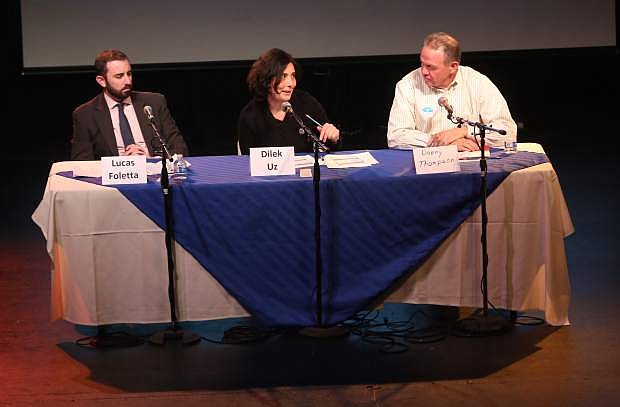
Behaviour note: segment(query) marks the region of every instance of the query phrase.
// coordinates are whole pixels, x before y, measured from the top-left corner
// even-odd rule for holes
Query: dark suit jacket
[[[102,92],[90,101],[76,108],[73,113],[73,131],[71,155],[71,160],[97,160],[104,156],[117,156],[118,152],[110,112]],[[144,113],[144,106],[149,105],[153,108],[154,122],[159,132],[169,147],[171,154],[178,153],[188,156],[188,149],[183,137],[169,111],[164,95],[156,93],[142,92],[131,92],[131,97],[139,124],[147,147],[152,157],[155,150],[161,150],[159,142]]]

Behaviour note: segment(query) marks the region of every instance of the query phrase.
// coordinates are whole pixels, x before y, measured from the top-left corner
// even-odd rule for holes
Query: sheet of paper
[[[314,163],[314,157],[310,155],[305,155],[303,156],[296,156],[295,159],[295,168],[313,167]],[[319,160],[319,165],[326,165],[324,158],[325,157],[320,157]]]
[[[378,163],[378,161],[372,156],[370,152],[361,152],[363,153],[343,154],[331,154],[324,157],[327,168],[346,168],[367,167]]]
[[[312,156],[308,155],[305,155],[301,156],[295,156],[295,168],[300,168],[309,167],[313,166],[314,162],[314,158]]]

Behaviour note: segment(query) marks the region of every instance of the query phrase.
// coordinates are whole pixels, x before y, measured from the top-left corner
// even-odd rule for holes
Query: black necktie
[[[119,115],[119,123],[121,134],[125,147],[131,144],[135,144],[135,140],[134,140],[130,126],[127,118],[124,113],[124,104],[122,103],[117,104]]]

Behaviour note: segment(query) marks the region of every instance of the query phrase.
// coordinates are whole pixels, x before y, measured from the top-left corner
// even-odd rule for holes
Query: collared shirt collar
[[[116,107],[116,106],[119,102],[114,99],[111,97],[105,92],[103,92],[106,103],[109,109],[111,110]],[[129,96],[122,101],[123,105],[128,105],[132,104],[131,97]]]
[[[458,68],[455,76],[453,80],[448,87],[444,88],[440,88],[430,87],[437,93],[443,93],[447,92],[458,85],[461,79],[461,70],[459,69]]]

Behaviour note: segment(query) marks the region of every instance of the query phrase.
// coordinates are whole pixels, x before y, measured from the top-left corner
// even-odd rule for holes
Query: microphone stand
[[[322,264],[321,241],[320,231],[321,227],[320,219],[321,215],[320,198],[320,172],[319,157],[320,141],[314,140],[313,145],[314,154],[313,175],[313,184],[315,216],[315,260],[316,282],[317,289],[316,294],[317,309],[316,312],[317,326],[323,327],[322,304]]]
[[[200,336],[192,332],[185,332],[179,326],[177,317],[176,302],[175,277],[175,267],[173,247],[174,241],[174,223],[172,207],[172,199],[169,178],[166,161],[172,162],[173,158],[167,145],[158,130],[151,117],[149,121],[154,133],[161,144],[163,149],[162,164],[161,177],[160,182],[164,200],[165,226],[165,242],[167,254],[168,284],[168,295],[170,307],[171,323],[171,327],[155,334],[150,337],[149,341],[154,344],[163,345],[168,341],[180,341],[185,345],[197,343],[200,339]]]
[[[297,122],[303,133],[312,138],[313,142],[314,161],[313,168],[313,186],[315,217],[315,262],[316,284],[316,322],[318,327],[323,327],[322,304],[322,264],[321,241],[320,233],[321,227],[320,219],[321,215],[320,198],[320,174],[319,151],[327,152],[328,148],[324,144],[311,129],[309,129],[297,114],[293,111],[292,107],[288,106],[287,110]]]
[[[320,195],[320,174],[319,151],[327,152],[330,150],[311,129],[307,127],[301,118],[295,113],[290,105],[285,106],[285,111],[290,112],[292,117],[296,120],[302,132],[311,138],[313,142],[314,163],[313,166],[313,189],[314,201],[315,223],[314,227],[315,247],[316,301],[316,326],[312,327],[306,327],[300,330],[300,334],[313,337],[328,337],[339,336],[348,333],[348,328],[339,326],[326,327],[323,323],[323,311],[322,282],[323,274],[321,244],[321,224],[320,220],[321,216]]]
[[[485,132],[490,131],[505,135],[506,131],[502,129],[497,129],[479,122],[474,122],[458,117],[452,117],[452,112],[449,112],[448,119],[459,126],[466,124],[479,129],[481,158],[480,159],[481,181],[480,191],[481,193],[481,235],[482,257],[482,277],[481,286],[483,298],[483,304],[482,315],[473,315],[459,321],[459,328],[465,335],[472,336],[484,336],[503,333],[509,330],[512,327],[510,321],[498,314],[490,315],[488,307],[488,284],[487,280],[488,268],[488,249],[487,228],[488,224],[487,203],[487,173],[488,171],[485,153]]]

